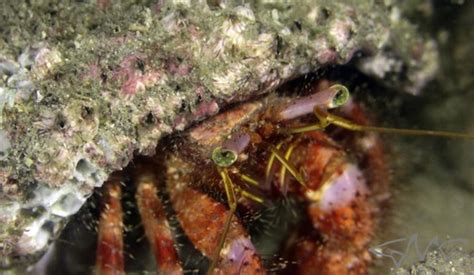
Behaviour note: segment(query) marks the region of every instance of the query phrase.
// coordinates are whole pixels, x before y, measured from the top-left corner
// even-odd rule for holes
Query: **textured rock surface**
[[[404,91],[416,93],[437,69],[437,53],[432,41],[421,39],[414,27],[401,18],[398,8],[373,1],[301,1],[298,5],[267,1],[238,6],[231,3],[217,5],[191,4],[186,1],[174,1],[151,3],[144,1],[117,4],[101,1],[95,3],[44,0],[31,5],[28,1],[5,5],[1,12],[1,22],[5,22],[0,42],[0,102],[2,125],[0,132],[1,165],[0,172],[0,266],[8,266],[13,262],[44,251],[50,239],[60,231],[68,217],[74,214],[96,187],[100,186],[111,172],[122,168],[137,154],[152,154],[159,139],[164,135],[185,129],[189,124],[215,114],[226,105],[269,92],[288,80],[332,64],[345,64],[355,57],[361,70]]]

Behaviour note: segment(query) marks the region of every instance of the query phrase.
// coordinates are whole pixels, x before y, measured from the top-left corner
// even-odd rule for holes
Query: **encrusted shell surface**
[[[225,0],[211,6],[203,1],[174,1],[148,4],[128,2],[113,5],[104,0],[93,3],[68,2],[58,6],[63,22],[50,26],[40,20],[40,34],[28,39],[3,37],[0,43],[11,45],[0,50],[0,102],[2,125],[0,132],[0,266],[9,266],[13,261],[45,251],[50,239],[59,233],[68,217],[77,212],[96,187],[101,186],[111,172],[125,167],[135,154],[151,155],[162,135],[185,129],[191,123],[218,113],[220,108],[273,90],[286,81],[333,64],[344,64],[354,59],[360,70],[404,91],[415,93],[433,76],[437,67],[436,45],[417,34],[414,26],[398,16],[397,7],[375,1],[308,0],[304,1],[257,1],[241,6]],[[19,10],[18,14],[3,14],[27,23],[50,4],[44,0],[43,6],[35,7],[22,3],[5,8],[4,12]],[[75,13],[87,13],[82,22]],[[24,49],[20,55],[14,52],[19,48]]]

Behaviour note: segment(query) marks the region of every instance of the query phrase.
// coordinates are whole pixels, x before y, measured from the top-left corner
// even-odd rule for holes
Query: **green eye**
[[[348,89],[344,85],[338,84],[333,85],[329,88],[336,91],[333,98],[330,104],[329,103],[329,108],[335,108],[339,107],[343,105],[348,101],[350,94]]]
[[[222,167],[228,167],[234,163],[237,159],[238,155],[236,152],[229,150],[224,149],[221,147],[216,147],[213,151],[211,156],[214,163],[219,166]]]

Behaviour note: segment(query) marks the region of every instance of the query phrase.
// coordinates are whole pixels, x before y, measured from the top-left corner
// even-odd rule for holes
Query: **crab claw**
[[[349,162],[344,152],[340,149],[331,145],[331,140],[319,133],[310,133],[306,135],[311,141],[306,148],[302,158],[302,165],[307,175],[308,189],[303,192],[309,203],[307,211],[313,226],[322,236],[322,240],[307,239],[297,244],[297,259],[300,273],[304,275],[306,270],[320,270],[319,274],[356,274],[366,269],[370,256],[365,248],[369,241],[374,229],[372,211],[374,207],[373,203],[369,198],[369,189],[363,174],[357,166]]]

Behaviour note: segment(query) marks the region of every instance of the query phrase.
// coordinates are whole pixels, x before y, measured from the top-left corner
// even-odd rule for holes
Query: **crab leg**
[[[121,194],[120,177],[117,174],[104,184],[104,204],[99,223],[96,262],[97,274],[124,274],[123,241],[123,228],[122,217],[123,215],[121,203]]]
[[[182,227],[188,237],[198,250],[211,259],[217,253],[218,258],[216,262],[216,268],[209,271],[213,274],[263,274],[264,270],[260,259],[245,229],[235,216],[233,211],[228,209],[222,204],[207,195],[189,187],[188,178],[177,173],[173,174],[167,176],[167,184],[170,190],[170,198]],[[186,164],[176,159],[172,166],[179,167],[184,171]],[[222,245],[222,249],[218,248]]]
[[[183,272],[174,243],[171,231],[162,204],[157,196],[156,177],[153,172],[145,169],[137,169],[139,171],[135,177],[135,181],[137,185],[136,198],[137,204],[145,231],[147,237],[154,251],[155,258],[160,270],[164,274],[183,274]]]
[[[225,206],[215,201],[208,196],[197,191],[189,187],[185,187],[178,192],[173,192],[172,200],[183,228],[189,238],[194,244],[198,250],[208,257],[214,256],[215,252],[219,250],[219,246],[222,245],[215,269],[211,270],[211,274],[259,274],[263,273],[263,266],[245,230],[231,211],[227,210]]]

